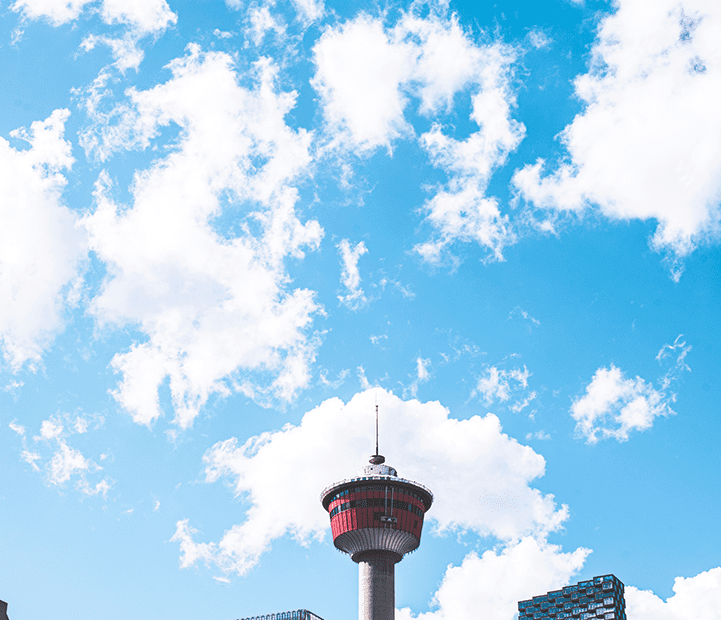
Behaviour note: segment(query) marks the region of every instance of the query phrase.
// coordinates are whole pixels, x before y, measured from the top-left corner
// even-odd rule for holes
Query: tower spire
[[[378,405],[376,401],[375,408],[375,421],[376,425],[375,427],[376,431],[375,436],[376,434],[376,442],[375,455],[379,455],[378,438]]]
[[[375,448],[375,454],[370,457],[369,461],[371,464],[376,465],[383,464],[385,461],[385,457],[379,454],[378,437],[379,434],[378,429],[379,425],[378,418],[378,411],[377,396],[376,394],[375,415],[375,437],[376,441]]]

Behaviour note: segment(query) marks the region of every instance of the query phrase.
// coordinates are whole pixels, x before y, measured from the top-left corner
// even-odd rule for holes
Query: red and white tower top
[[[360,587],[359,620],[394,620],[394,566],[407,553],[414,551],[420,544],[424,515],[432,505],[433,495],[429,489],[418,483],[398,477],[396,470],[385,463],[385,458],[378,453],[378,408],[376,404],[376,452],[357,477],[339,481],[323,490],[320,498],[324,508],[329,512],[334,545],[340,550],[350,555],[360,568]]]

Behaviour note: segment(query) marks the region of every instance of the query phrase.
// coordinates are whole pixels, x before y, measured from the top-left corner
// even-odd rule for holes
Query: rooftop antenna
[[[370,458],[369,462],[374,465],[381,464],[385,462],[385,458],[379,454],[378,439],[378,413],[377,392],[375,398],[376,401],[375,406],[375,439],[376,437],[375,454]]]

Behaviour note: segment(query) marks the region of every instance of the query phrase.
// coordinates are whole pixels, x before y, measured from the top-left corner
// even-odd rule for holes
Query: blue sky
[[[721,354],[719,216],[721,188],[721,8],[712,0],[510,0],[494,2],[339,3],[319,0],[17,0],[0,3],[0,347],[0,593],[13,619],[229,618],[307,607],[327,620],[349,620],[357,615],[357,566],[334,549],[318,495],[326,485],[356,473],[373,450],[373,405],[380,404],[381,451],[402,476],[422,482],[435,493],[420,549],[396,566],[396,618],[514,620],[515,601],[599,574],[615,573],[626,585],[629,620],[714,620],[721,609],[719,415]]]

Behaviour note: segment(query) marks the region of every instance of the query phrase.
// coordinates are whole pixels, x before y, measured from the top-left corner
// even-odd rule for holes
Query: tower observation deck
[[[340,550],[350,555],[351,559],[359,565],[359,620],[393,620],[395,612],[394,579],[395,564],[419,546],[424,517],[433,502],[432,492],[419,483],[399,478],[395,469],[385,464],[385,458],[379,454],[376,442],[376,454],[370,458],[370,465],[364,467],[357,477],[339,481],[323,490],[320,497],[323,507],[329,512],[334,545]]]

